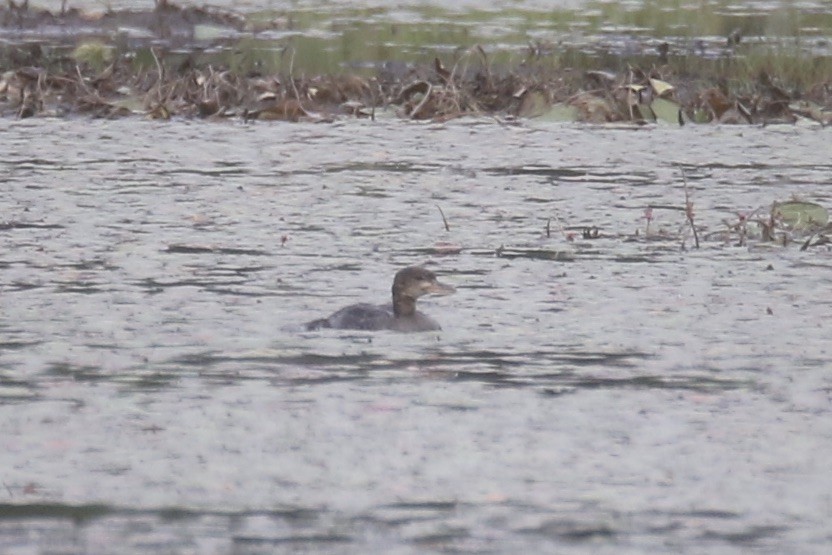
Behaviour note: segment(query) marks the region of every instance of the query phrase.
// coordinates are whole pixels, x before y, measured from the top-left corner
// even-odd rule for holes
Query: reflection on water
[[[830,476],[824,463],[832,453],[826,287],[827,249],[773,246],[753,236],[747,248],[715,235],[693,250],[682,211],[657,210],[647,230],[646,206],[684,206],[683,167],[702,234],[723,229],[741,213],[797,196],[829,207],[827,135],[817,128],[656,128],[637,130],[529,123],[508,127],[475,121],[417,125],[395,121],[281,125],[26,120],[8,123],[2,167],[6,193],[0,197],[0,469],[0,552],[61,547],[70,552],[209,552],[267,553],[282,550],[369,552],[562,550],[619,553],[627,550],[815,552],[828,541]],[[457,288],[457,295],[426,300],[423,308],[444,326],[440,333],[295,332],[292,326],[342,305],[388,299],[390,278],[399,267],[424,262]]]

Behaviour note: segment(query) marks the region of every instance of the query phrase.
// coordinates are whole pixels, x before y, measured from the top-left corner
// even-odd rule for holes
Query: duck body
[[[453,287],[440,283],[433,272],[420,267],[408,267],[398,272],[395,277],[392,289],[393,304],[379,305],[361,303],[348,306],[337,311],[328,317],[311,321],[304,326],[306,330],[335,329],[346,329],[372,331],[381,330],[390,330],[407,333],[439,330],[442,328],[436,320],[415,309],[416,299],[425,294],[447,295],[455,291]]]
[[[348,329],[372,331],[377,330],[392,330],[402,332],[413,332],[441,330],[439,323],[429,316],[417,310],[412,315],[396,318],[394,314],[392,305],[375,305],[368,303],[360,303],[342,308],[326,318],[315,320],[306,325],[307,330],[331,329]]]

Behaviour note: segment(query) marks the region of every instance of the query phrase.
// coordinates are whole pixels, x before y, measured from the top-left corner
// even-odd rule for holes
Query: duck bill
[[[449,295],[455,292],[457,290],[452,286],[436,281],[431,284],[427,290],[428,293],[435,295]]]

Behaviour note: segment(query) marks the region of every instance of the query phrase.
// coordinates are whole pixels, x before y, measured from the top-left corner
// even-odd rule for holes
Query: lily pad
[[[775,202],[772,208],[772,214],[792,229],[804,231],[818,229],[826,226],[829,220],[829,215],[826,208],[816,203],[799,201],[789,201],[780,203]]]
[[[517,115],[521,117],[540,117],[546,113],[551,104],[545,94],[539,91],[527,91],[523,96],[518,110]]]
[[[712,119],[711,114],[707,111],[703,109],[694,109],[692,116],[691,121],[698,124],[702,124],[709,123]]]
[[[649,122],[654,123],[657,121],[657,117],[655,113],[649,104],[637,104],[632,107],[633,115],[636,120],[641,120],[644,122]],[[638,117],[640,114],[640,118]]]
[[[85,63],[99,71],[112,61],[114,56],[114,48],[97,41],[91,41],[80,44],[73,50],[72,55],[73,59],[79,63]]]
[[[573,106],[559,103],[551,105],[547,111],[535,119],[540,121],[557,122],[574,122],[578,120],[578,110]]]
[[[590,93],[585,92],[573,98],[569,105],[576,109],[576,116],[577,120],[589,123],[606,123],[616,120],[616,112],[606,99],[594,95]]]
[[[144,99],[135,95],[129,94],[122,98],[111,102],[112,105],[121,109],[126,110],[130,113],[136,114],[145,112],[145,104]]]
[[[679,105],[673,101],[663,98],[656,98],[651,102],[651,107],[656,119],[670,124],[678,125]]]
[[[566,262],[574,260],[574,255],[567,251],[561,251],[545,249],[523,248],[514,248],[501,246],[493,252],[497,257],[510,259],[521,258],[543,260],[550,260]]]
[[[652,88],[656,95],[660,97],[665,97],[663,96],[668,95],[674,91],[674,87],[668,83],[664,81],[658,79],[650,78],[649,81]]]

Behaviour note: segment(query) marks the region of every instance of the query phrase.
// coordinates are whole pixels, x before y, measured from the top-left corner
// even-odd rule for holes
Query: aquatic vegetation
[[[491,20],[494,14],[469,13],[441,40],[417,24],[397,25],[395,35],[402,45],[399,53],[391,46],[370,53],[352,31],[331,23],[328,33],[342,48],[337,66],[332,66],[331,48],[320,35],[325,16],[301,11],[284,14],[262,12],[246,16],[218,9],[182,7],[163,1],[152,10],[86,14],[64,7],[58,14],[12,3],[0,10],[0,30],[13,37],[27,37],[26,45],[12,40],[0,50],[0,115],[22,117],[85,114],[95,117],[141,116],[151,118],[240,118],[244,120],[331,121],[335,118],[374,118],[380,114],[394,114],[404,119],[441,121],[466,116],[489,116],[597,123],[628,122],[641,125],[655,123],[790,124],[802,119],[826,125],[832,123],[832,57],[807,53],[806,40],[792,44],[753,44],[749,36],[768,29],[753,18],[738,27],[723,28],[726,18],[710,9],[694,23],[705,32],[720,32],[725,37],[718,40],[673,35],[681,21],[661,11],[622,9],[602,3],[599,19],[588,18],[588,31],[602,32],[604,22],[613,29],[590,42],[556,43],[536,38],[523,47],[490,48],[468,32],[469,19]],[[794,12],[765,20],[785,33],[799,32],[803,23]],[[534,33],[534,15],[517,12],[517,33]],[[412,43],[435,44],[457,40],[456,50],[423,47],[419,56],[411,56]],[[567,12],[554,12],[545,24],[554,29],[569,29]],[[59,41],[42,30],[56,27],[79,30],[68,44],[65,31]],[[667,40],[639,36],[648,28],[664,34]],[[364,15],[383,18],[384,12]]]
[[[750,238],[758,244],[770,244],[784,246],[797,243],[803,243],[802,250],[815,246],[825,245],[831,241],[828,235],[832,230],[829,225],[828,210],[820,204],[797,199],[786,201],[773,201],[770,206],[761,207],[751,211],[738,211],[734,220],[723,220],[724,228],[706,233],[703,237],[703,242],[733,243],[737,246],[748,246]],[[651,205],[645,211],[645,238],[655,237],[657,233],[651,233],[650,226],[655,219],[653,212],[657,208],[685,213],[686,224],[693,234],[696,248],[700,248],[698,230],[706,231],[696,226],[694,218],[693,203],[685,186],[685,206]],[[685,235],[683,225],[677,233],[659,232],[661,236],[680,239],[684,249]],[[636,236],[640,235],[637,229]]]

